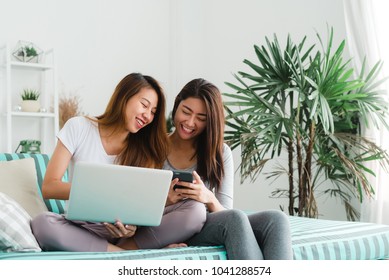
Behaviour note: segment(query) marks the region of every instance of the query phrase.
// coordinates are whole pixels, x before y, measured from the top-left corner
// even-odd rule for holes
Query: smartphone
[[[179,178],[180,181],[188,182],[192,183],[193,181],[193,176],[191,172],[183,171],[173,171],[173,175],[172,180],[176,178]],[[176,184],[173,188],[174,190],[178,188],[185,188],[184,186]]]

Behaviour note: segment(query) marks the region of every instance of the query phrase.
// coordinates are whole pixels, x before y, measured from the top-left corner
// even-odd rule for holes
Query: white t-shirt
[[[69,151],[72,155],[68,170],[69,174],[69,181],[71,182],[73,175],[74,164],[78,161],[85,161],[103,163],[113,164],[117,155],[108,155],[105,150],[102,143],[98,128],[98,124],[82,116],[78,116],[72,118],[67,121],[62,129],[58,132],[57,137]]]

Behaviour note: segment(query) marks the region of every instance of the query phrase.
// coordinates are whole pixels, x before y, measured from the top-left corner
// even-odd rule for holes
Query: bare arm
[[[62,178],[65,173],[72,156],[71,154],[59,139],[58,142],[51,158],[48,164],[42,186],[42,194],[45,199],[62,199],[67,200],[69,197],[71,183],[62,182]]]

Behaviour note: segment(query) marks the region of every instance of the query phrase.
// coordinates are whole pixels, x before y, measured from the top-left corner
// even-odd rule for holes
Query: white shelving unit
[[[16,60],[12,54],[9,45],[0,46],[1,83],[3,84],[1,88],[1,96],[2,104],[1,108],[2,115],[5,120],[1,135],[3,143],[2,148],[6,150],[1,152],[14,152],[21,140],[28,139],[41,140],[41,153],[52,153],[56,142],[56,135],[59,129],[59,118],[58,95],[55,58],[53,49],[46,51],[40,55],[39,63],[33,62],[21,62]],[[40,95],[39,100],[43,112],[23,112],[18,109],[21,99],[21,92],[27,88],[33,88],[39,91]]]

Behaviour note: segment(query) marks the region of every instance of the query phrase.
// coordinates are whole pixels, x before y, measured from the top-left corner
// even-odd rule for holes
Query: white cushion
[[[31,230],[30,224],[31,218],[25,210],[16,202],[5,194],[0,192],[0,252],[40,252],[41,250]]]
[[[24,158],[26,159],[21,159],[9,161],[0,161],[0,192],[5,193],[23,207],[32,218],[41,213],[47,211],[47,208],[43,200],[38,192],[37,178],[34,158]]]

